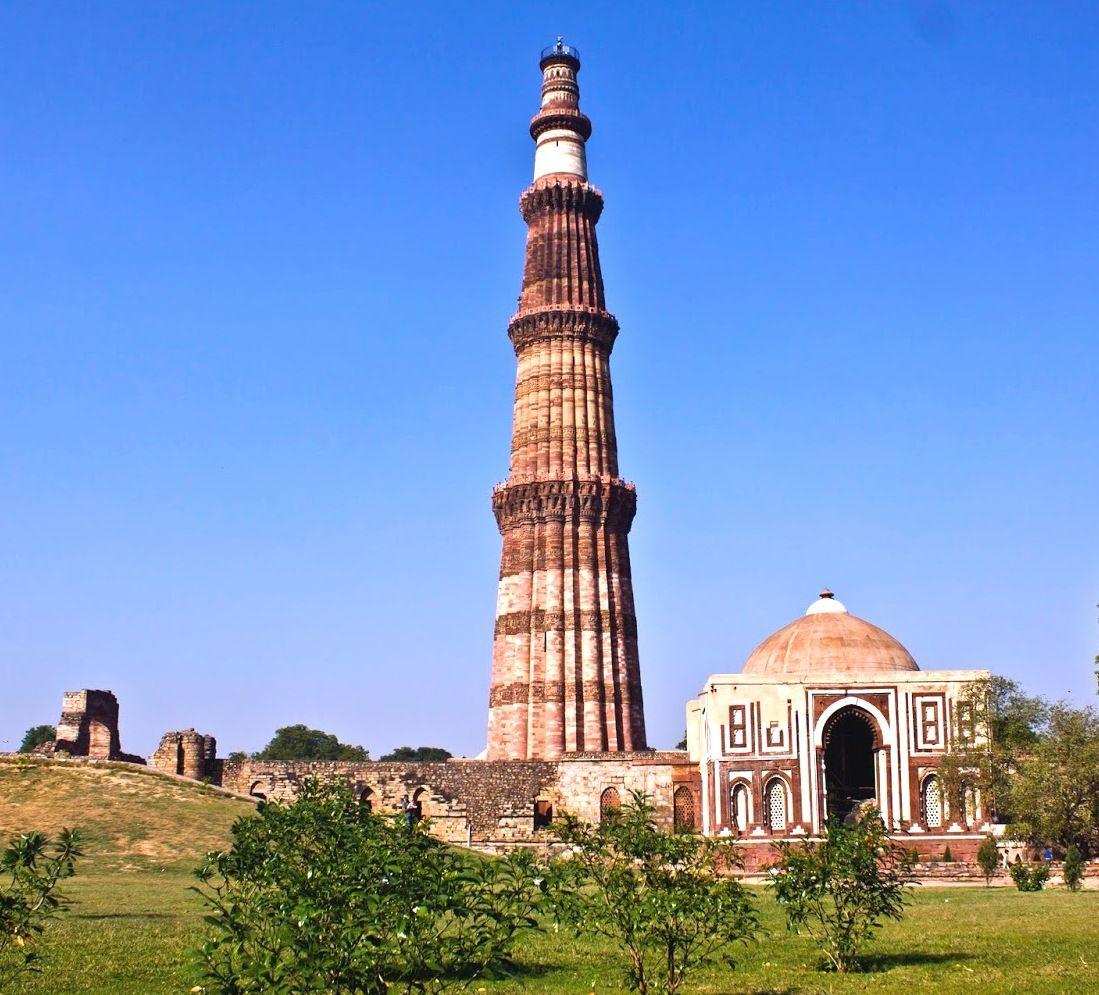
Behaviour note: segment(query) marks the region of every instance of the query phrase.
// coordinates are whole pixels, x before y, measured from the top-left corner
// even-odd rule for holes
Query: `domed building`
[[[977,791],[967,791],[964,801],[950,807],[938,770],[956,737],[976,735],[962,692],[990,674],[983,670],[921,670],[908,650],[892,635],[853,614],[826,589],[804,614],[769,636],[751,652],[739,673],[711,675],[699,697],[687,705],[688,751],[701,773],[701,829],[708,834],[734,835],[762,846],[747,848],[750,868],[771,859],[771,841],[818,834],[831,816],[844,819],[865,803],[875,804],[893,833],[926,856],[940,857],[947,844],[957,859],[971,859],[987,826]]]

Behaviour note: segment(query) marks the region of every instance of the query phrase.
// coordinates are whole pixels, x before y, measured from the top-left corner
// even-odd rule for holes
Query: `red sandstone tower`
[[[619,478],[608,358],[619,327],[615,317],[606,310],[595,229],[603,207],[602,194],[587,182],[585,146],[592,124],[579,109],[578,52],[560,40],[542,53],[542,103],[529,128],[536,145],[533,184],[520,197],[520,210],[529,228],[519,309],[508,329],[518,360],[509,479],[493,491],[493,510],[503,538],[489,707],[488,759],[552,759],[569,752],[628,751],[647,748],[627,536],[637,507],[633,485]]]

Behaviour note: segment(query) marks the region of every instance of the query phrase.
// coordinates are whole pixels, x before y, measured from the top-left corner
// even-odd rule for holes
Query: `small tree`
[[[982,841],[977,853],[977,861],[984,875],[986,882],[986,887],[990,886],[991,880],[999,865],[999,856],[995,839],[991,836],[986,836]]]
[[[40,745],[54,741],[56,737],[56,729],[53,725],[43,724],[31,728],[27,730],[18,751],[24,754],[33,752]]]
[[[1070,891],[1075,892],[1081,889],[1084,867],[1081,852],[1075,845],[1070,845],[1066,851],[1062,872],[1064,884]]]
[[[0,855],[0,990],[7,990],[6,986],[17,974],[38,969],[39,957],[33,946],[47,921],[56,917],[69,906],[58,890],[59,882],[74,875],[76,859],[81,856],[81,838],[75,830],[63,829],[55,839],[37,831],[12,837]]]
[[[379,817],[357,802],[346,787],[309,780],[293,805],[260,803],[257,816],[242,817],[234,826],[232,849],[209,855],[197,874],[209,912],[210,936],[201,951],[208,994],[323,992],[340,995],[374,995],[395,989],[410,992],[440,991],[452,983],[492,973],[504,965],[520,931],[536,926],[543,881],[528,850],[503,860],[484,859],[450,848],[396,817]]]
[[[770,886],[786,913],[788,928],[795,932],[804,928],[819,944],[830,966],[841,973],[857,968],[859,952],[885,918],[900,920],[912,880],[912,857],[906,849],[890,840],[877,810],[870,809],[851,826],[832,819],[821,841],[779,842],[780,860],[770,868]]]
[[[664,831],[656,825],[648,796],[633,791],[625,806],[608,810],[600,825],[590,825],[569,815],[554,825],[556,836],[571,848],[571,856],[557,862],[553,901],[558,920],[573,925],[580,933],[606,938],[627,956],[626,978],[629,988],[645,995],[650,992],[675,993],[691,970],[720,956],[730,963],[734,945],[749,940],[758,928],[758,917],[747,890],[736,880],[718,873],[738,864],[733,842]]]
[[[341,743],[335,735],[300,724],[279,728],[272,739],[263,750],[254,755],[254,759],[270,761],[366,761],[370,757],[363,747]]]

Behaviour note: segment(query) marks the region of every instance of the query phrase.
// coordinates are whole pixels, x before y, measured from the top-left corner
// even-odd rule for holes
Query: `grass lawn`
[[[909,991],[1022,993],[1099,991],[1099,891],[1073,895],[1058,891],[1027,895],[1009,889],[921,889],[903,923],[888,925],[871,949],[871,971],[843,977],[817,971],[815,950],[806,939],[785,934],[777,905],[763,892],[759,897],[770,936],[745,949],[735,971],[722,968],[698,973],[685,988],[693,992],[905,992]],[[43,949],[47,971],[13,990],[17,993],[148,995],[187,992],[198,978],[188,953],[202,935],[201,902],[186,890],[191,880],[181,870],[104,872],[92,868],[71,882],[67,890],[77,903],[68,918],[52,926]],[[613,951],[604,945],[577,941],[571,935],[545,932],[520,943],[518,980],[476,983],[469,991],[545,993],[606,992],[623,990]]]
[[[0,760],[0,836],[18,827],[52,829],[63,823],[85,825],[90,835],[89,853],[65,889],[75,905],[65,919],[50,926],[41,950],[45,971],[12,988],[12,995],[83,995],[163,995],[188,992],[199,978],[190,954],[203,931],[201,899],[190,891],[190,871],[204,851],[225,842],[230,824],[249,804],[151,775],[108,768],[21,767]],[[786,935],[779,909],[763,889],[757,893],[768,935],[740,953],[736,969],[721,968],[700,972],[688,981],[685,992],[838,993],[853,992],[1034,993],[1099,991],[1099,891],[1022,894],[1010,888],[919,889],[903,923],[887,925],[870,949],[870,970],[843,978],[817,970],[817,955],[808,939]],[[528,937],[519,945],[517,979],[473,984],[469,993],[578,993],[622,991],[621,972],[611,948],[549,931]]]

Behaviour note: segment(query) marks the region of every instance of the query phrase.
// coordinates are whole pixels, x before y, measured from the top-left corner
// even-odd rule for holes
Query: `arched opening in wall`
[[[979,800],[977,790],[972,784],[966,784],[963,789],[964,808],[966,821],[967,825],[974,826],[978,821],[980,814]]]
[[[924,779],[921,789],[921,810],[925,825],[929,828],[942,828],[943,821],[942,787],[939,778],[932,773]]]
[[[750,818],[749,809],[749,789],[745,783],[741,782],[733,786],[730,802],[730,818],[733,829],[741,833],[747,832]]]
[[[359,804],[368,811],[373,811],[374,795],[374,791],[368,787],[362,789],[359,795]]]
[[[99,720],[93,719],[88,722],[88,757],[109,757],[111,750],[111,732],[107,724]]]
[[[673,827],[676,832],[692,832],[696,829],[694,797],[689,787],[681,786],[673,793]]]
[[[249,796],[261,801],[266,801],[270,793],[270,785],[265,781],[257,781],[252,783],[249,789]]]
[[[874,800],[876,796],[875,777],[875,726],[869,714],[855,706],[839,711],[829,722],[824,732],[827,809],[828,816],[843,820],[865,802]]]
[[[536,800],[534,805],[533,824],[534,831],[547,828],[551,826],[553,821],[553,810],[552,803],[546,800]]]
[[[620,810],[621,806],[621,800],[617,788],[613,787],[608,787],[602,793],[600,797],[600,822],[605,821],[611,812]]]
[[[782,833],[786,831],[788,825],[787,806],[787,796],[785,786],[780,778],[774,777],[768,784],[765,795],[767,807],[768,826],[773,833]]]

